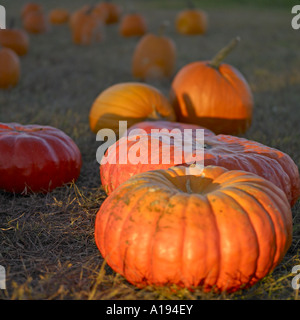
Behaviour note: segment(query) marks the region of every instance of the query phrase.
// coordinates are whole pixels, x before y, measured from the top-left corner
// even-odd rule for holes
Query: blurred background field
[[[95,215],[105,197],[100,185],[98,164],[96,160],[96,150],[99,145],[89,127],[88,118],[91,105],[99,93],[113,84],[135,80],[131,74],[132,54],[139,37],[123,38],[118,34],[118,24],[105,26],[105,39],[100,43],[89,46],[77,46],[72,43],[68,25],[52,26],[50,32],[39,35],[30,35],[30,48],[28,54],[21,58],[21,79],[16,88],[0,92],[0,122],[35,123],[57,127],[72,137],[82,151],[83,167],[79,180],[70,187],[61,188],[47,195],[15,196],[0,192],[0,264],[7,268],[7,290],[0,290],[0,298],[11,299],[296,299],[299,293],[291,287],[292,267],[300,263],[300,202],[293,208],[294,218],[294,236],[292,246],[280,266],[270,275],[250,289],[229,295],[203,294],[200,289],[192,293],[184,290],[175,293],[167,289],[149,288],[138,290],[104,265],[93,238],[93,226]],[[209,20],[208,32],[201,36],[185,36],[177,34],[174,27],[175,15],[186,6],[186,2],[178,0],[138,0],[132,1],[114,1],[123,7],[123,13],[133,8],[146,16],[150,32],[158,32],[160,24],[164,21],[170,22],[165,34],[174,40],[177,48],[177,70],[189,62],[209,59],[232,38],[240,35],[241,43],[225,61],[240,70],[248,81],[253,92],[255,103],[253,124],[244,137],[271,146],[289,154],[300,168],[300,55],[299,31],[291,28],[291,8],[298,2],[281,0],[233,1],[194,1],[195,7],[206,10]],[[46,11],[62,6],[71,12],[89,2],[84,0],[39,0]],[[21,8],[25,2],[20,0],[5,0],[0,3],[6,7],[8,23],[14,17],[16,26],[21,27],[20,16]],[[171,80],[150,82],[168,96]]]

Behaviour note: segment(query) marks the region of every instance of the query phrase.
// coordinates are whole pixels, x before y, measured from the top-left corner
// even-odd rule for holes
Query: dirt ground
[[[0,91],[0,121],[56,126],[72,137],[79,147],[83,158],[83,167],[78,181],[71,186],[59,188],[46,195],[23,196],[10,194],[0,191],[0,264],[6,268],[6,290],[0,290],[0,299],[133,299],[137,300],[170,299],[298,299],[298,291],[291,287],[293,265],[300,265],[300,201],[293,208],[294,221],[293,242],[285,258],[275,270],[252,288],[229,295],[205,294],[199,289],[193,292],[183,289],[175,292],[168,288],[153,288],[137,289],[105,265],[94,241],[94,225],[95,215],[105,198],[100,182],[96,151],[99,145],[89,127],[88,116],[93,101],[101,91],[116,83],[134,81],[130,69],[133,50],[139,38],[122,38],[118,32],[118,24],[105,27],[105,40],[101,43],[89,46],[77,46],[72,44],[68,25],[52,26],[51,31],[45,34],[30,36],[30,49],[28,54],[21,58],[22,76],[18,86],[10,90]],[[183,36],[176,33],[174,27],[174,19],[181,7],[178,1],[174,2],[174,7],[148,1],[132,1],[138,11],[146,15],[150,32],[157,32],[162,21],[168,20],[169,26],[165,33],[175,41],[177,50],[177,70],[189,62],[209,59],[232,38],[239,35],[241,39],[239,46],[225,61],[241,71],[249,83],[254,95],[255,105],[253,124],[244,137],[278,149],[289,154],[300,168],[300,131],[299,127],[300,111],[300,80],[299,31],[292,29],[290,8],[242,6],[219,7],[213,5],[205,7],[209,18],[209,30],[204,36]],[[15,17],[17,27],[21,26],[20,13],[24,1],[18,0],[10,1],[3,1],[8,17]],[[59,6],[73,11],[86,3],[85,1],[46,1],[41,1],[46,11]],[[172,79],[150,82],[168,96]]]

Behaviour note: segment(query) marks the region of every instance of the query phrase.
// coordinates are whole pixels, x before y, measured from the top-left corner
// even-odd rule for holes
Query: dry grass
[[[79,180],[71,186],[60,188],[47,195],[18,196],[0,192],[0,264],[6,267],[7,290],[0,290],[0,299],[82,299],[132,300],[185,299],[194,300],[211,299],[298,299],[298,292],[291,287],[292,266],[300,264],[300,202],[293,208],[294,220],[294,234],[292,246],[281,264],[269,275],[252,288],[229,295],[205,294],[199,288],[193,292],[183,289],[177,291],[172,288],[147,288],[140,290],[129,284],[120,276],[115,274],[104,262],[94,242],[93,231],[95,215],[105,197],[100,185],[98,172],[99,168],[95,156],[98,144],[89,129],[88,115],[92,102],[102,90],[115,83],[133,80],[130,71],[131,56],[137,39],[122,39],[118,34],[117,25],[106,28],[106,38],[103,43],[89,47],[76,47],[71,42],[68,26],[53,27],[50,33],[31,37],[30,53],[22,59],[22,80],[15,89],[0,92],[0,122],[36,123],[55,126],[69,134],[78,144],[83,156],[83,167]],[[255,8],[231,7],[207,7],[210,19],[209,31],[206,36],[186,37],[177,35],[172,27],[177,8],[157,8],[146,2],[136,1],[139,10],[147,15],[151,31],[157,31],[159,22],[168,19],[172,23],[167,33],[176,43],[178,51],[177,69],[189,62],[212,57],[219,48],[236,35],[241,36],[242,42],[227,60],[246,76],[254,93],[256,106],[253,124],[246,137],[277,148],[289,154],[300,167],[300,132],[299,128],[300,110],[300,85],[299,32],[292,30],[290,24],[290,9]],[[73,10],[86,2],[80,0],[66,1],[43,1],[47,10],[59,4]],[[18,0],[3,2],[7,9],[8,16],[18,17],[23,1]],[[168,95],[170,81],[152,83]]]

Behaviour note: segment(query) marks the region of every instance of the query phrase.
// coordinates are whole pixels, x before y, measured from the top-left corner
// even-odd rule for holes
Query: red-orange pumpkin
[[[225,135],[204,135],[204,165],[215,165],[224,167],[230,170],[241,170],[254,173],[270,181],[284,191],[291,205],[294,205],[300,195],[300,181],[298,168],[290,156],[276,149],[264,145],[257,142],[233,136]],[[176,145],[175,140],[170,139],[166,139],[166,133],[164,141],[158,136],[149,134],[145,135],[128,137],[123,137],[120,139],[106,151],[105,157],[101,160],[100,171],[101,182],[108,195],[121,184],[132,176],[141,172],[158,169],[166,169],[172,166],[194,161],[201,162],[203,158],[201,154],[194,160],[192,156],[195,156],[197,148],[203,148],[203,141],[200,141],[194,134],[186,139],[185,146],[191,143],[191,152],[187,152],[182,156],[183,162],[179,162],[181,159],[175,156],[178,151],[178,144]],[[124,156],[128,163],[119,160],[119,154],[125,150],[128,154]],[[139,159],[138,163],[132,163],[131,158],[135,153],[139,153]],[[159,147],[152,154],[151,144],[156,145],[159,140]],[[165,153],[164,148],[170,149],[170,155]]]
[[[239,289],[250,287],[269,273],[279,264],[290,246],[292,238],[292,216],[290,206],[284,193],[272,183],[256,175],[242,171],[230,171],[220,167],[209,166],[201,170],[196,168],[176,167],[165,170],[157,170],[136,175],[117,188],[104,202],[97,213],[95,227],[95,238],[98,248],[110,267],[138,287],[149,285],[175,285],[193,288],[200,286],[206,291],[211,290],[233,292]]]
[[[0,48],[0,88],[6,89],[9,88],[16,86],[19,81],[21,72],[21,65],[19,56],[11,49],[9,48]]]
[[[0,177],[0,188],[8,192],[12,192],[26,194],[34,192],[40,192],[44,193],[76,180],[79,176],[82,163],[81,155],[80,151],[74,141],[62,131],[54,127],[37,125],[22,125],[15,123],[0,123]]]
[[[226,47],[211,61],[201,61],[189,63],[179,70],[172,81],[170,96],[171,102],[176,112],[179,121],[201,125],[213,131],[217,134],[232,134],[234,135],[244,133],[251,125],[254,102],[251,90],[244,76],[236,69],[232,66],[221,62],[230,51],[234,48],[238,41],[237,38]]]

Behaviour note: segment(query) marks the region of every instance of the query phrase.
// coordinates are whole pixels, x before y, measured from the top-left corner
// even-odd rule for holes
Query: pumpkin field
[[[134,0],[130,1],[62,0],[3,0],[0,4],[5,9],[6,29],[0,30],[0,300],[299,300],[300,240],[300,55],[299,29],[295,29],[291,22],[296,14],[291,12],[297,1],[239,0]],[[171,162],[164,164],[163,135],[156,140],[158,148],[152,147],[156,139],[150,130],[164,128],[183,132],[201,129],[203,140],[192,132],[187,143],[195,149],[201,141],[204,150],[204,169],[200,168],[189,160],[178,163],[174,159],[179,145],[168,143],[173,155]],[[138,151],[135,155],[140,162],[113,163],[102,159],[121,158],[125,146]],[[98,157],[99,148],[108,140],[107,131],[117,137],[103,157]],[[144,130],[135,141],[121,132],[120,123],[125,121],[129,131]],[[161,160],[149,164],[150,150]]]

